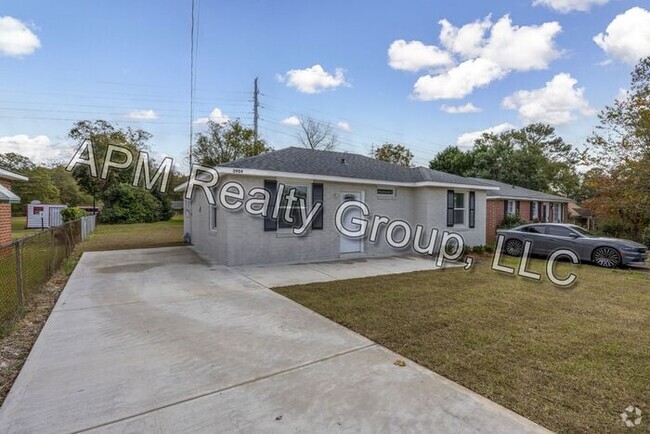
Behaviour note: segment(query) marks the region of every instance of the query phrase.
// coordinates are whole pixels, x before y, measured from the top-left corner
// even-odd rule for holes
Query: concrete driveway
[[[89,253],[83,256],[0,411],[0,426],[3,432],[229,432],[286,431],[325,432],[335,431],[520,432],[546,432],[543,428],[450,381],[407,360],[407,367],[395,366],[394,361],[404,358],[277,294],[238,271],[205,263],[189,248],[175,248]]]

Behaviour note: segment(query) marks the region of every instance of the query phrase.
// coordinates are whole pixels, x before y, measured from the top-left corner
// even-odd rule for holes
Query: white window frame
[[[377,187],[376,191],[378,200],[379,199],[394,199],[396,196],[396,189],[393,187]],[[382,193],[380,193],[380,190],[389,190],[393,193],[390,194]]]
[[[311,208],[312,198],[312,184],[290,184],[282,181],[278,181],[278,183],[282,183],[285,187],[283,192],[283,196],[278,200],[281,200],[276,225],[277,232],[281,233],[292,233],[295,226],[285,227],[281,227],[281,221],[284,216],[286,205],[283,205],[284,201],[284,195],[289,193],[292,188],[298,188],[303,187],[306,189],[306,193],[305,214],[307,214]],[[299,201],[294,202],[294,207],[300,207]]]
[[[557,223],[561,222],[561,203],[553,203],[553,209],[552,222]]]
[[[454,210],[454,226],[466,227],[468,224],[467,218],[468,210],[466,198],[468,195],[464,191],[462,192],[454,191],[454,201],[453,203],[454,207],[453,212]],[[463,207],[459,209],[456,205],[456,195],[462,195],[463,199]],[[456,211],[462,211],[463,218],[463,222],[457,222],[456,215]]]
[[[507,213],[508,216],[516,215],[516,201],[514,200],[508,200]]]

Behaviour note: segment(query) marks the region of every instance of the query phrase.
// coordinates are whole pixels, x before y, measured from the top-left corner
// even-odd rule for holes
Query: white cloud
[[[128,113],[127,118],[134,120],[154,120],[158,118],[158,115],[154,112],[156,111],[149,109],[151,110],[135,110]]]
[[[580,11],[585,12],[589,11],[591,7],[605,4],[610,0],[533,0],[533,6],[545,6],[561,13],[567,13],[573,11]]]
[[[426,45],[419,41],[415,41],[395,40],[388,49],[389,65],[394,69],[415,72],[424,69],[430,69],[452,65],[454,62],[450,54],[433,45]]]
[[[300,125],[300,119],[296,116],[292,116],[287,118],[286,118],[281,121],[281,124],[288,126],[296,126]]]
[[[351,131],[351,129],[350,124],[346,121],[339,121],[336,126],[339,129],[347,132]]]
[[[39,39],[24,23],[17,19],[9,16],[0,17],[0,54],[17,57],[28,55],[33,53],[41,44]]]
[[[485,86],[494,80],[503,77],[506,73],[495,62],[481,58],[468,60],[453,68],[441,74],[435,76],[427,75],[421,77],[415,82],[413,93],[414,98],[425,101],[441,99],[458,99],[463,98],[471,93],[477,88]]]
[[[208,117],[201,118],[194,120],[194,124],[200,125],[204,125],[208,123],[208,121],[212,121],[218,124],[224,124],[228,122],[230,118],[224,114],[222,112],[219,108],[214,108]]]
[[[471,102],[466,104],[457,106],[453,106],[443,105],[441,106],[441,110],[447,113],[451,114],[455,114],[476,113],[483,111],[481,108],[477,107]]]
[[[513,26],[510,17],[506,15],[499,20],[491,29],[490,37],[480,55],[495,62],[503,69],[522,71],[546,69],[552,61],[559,57],[561,53],[555,48],[554,38],[563,30],[558,22],[547,22],[537,26]]]
[[[467,149],[471,148],[474,144],[475,140],[481,138],[484,133],[499,134],[511,130],[515,128],[515,126],[509,123],[503,123],[484,130],[468,132],[461,135],[457,138],[457,146],[460,148]]]
[[[521,118],[525,123],[540,122],[556,125],[566,124],[573,120],[576,113],[586,116],[596,114],[584,97],[585,88],[576,88],[577,80],[567,73],[562,73],[557,75],[542,88],[529,91],[520,90],[502,100],[502,106],[506,109],[517,110]]]
[[[640,59],[650,55],[650,12],[640,7],[634,7],[621,14],[616,16],[607,27],[605,32],[597,35],[593,38],[594,42],[606,52],[610,56],[628,63],[633,64],[637,63]]]
[[[337,88],[348,84],[345,77],[345,71],[341,68],[336,68],[333,74],[325,71],[321,65],[317,64],[309,68],[292,70],[283,75],[277,75],[276,78],[282,82],[286,82],[287,86],[296,88],[300,92],[311,94],[318,93],[328,90]]]
[[[522,26],[514,25],[509,16],[505,15],[493,24],[489,16],[457,28],[446,19],[439,21],[441,28],[439,39],[450,55],[454,54],[461,63],[437,74],[430,74],[420,77],[414,85],[413,96],[419,100],[453,99],[463,98],[479,88],[504,77],[513,71],[524,71],[545,69],[562,54],[555,46],[555,39],[562,29],[558,22],[548,22],[538,25]],[[419,64],[410,64],[413,71]]]
[[[0,137],[0,153],[7,153],[11,152],[20,154],[29,158],[37,164],[48,162],[66,162],[74,155],[74,146],[62,143],[52,143],[48,136],[42,135],[31,137],[27,135],[10,136]]]
[[[477,57],[481,55],[481,51],[484,45],[484,34],[492,27],[491,17],[489,16],[482,20],[478,20],[458,28],[452,25],[448,20],[445,19],[438,21],[442,28],[440,34],[440,40],[443,46],[450,51],[461,55],[467,58]]]

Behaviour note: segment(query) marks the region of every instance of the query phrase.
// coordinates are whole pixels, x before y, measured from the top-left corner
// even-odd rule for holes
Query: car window
[[[539,226],[529,226],[522,228],[523,233],[524,232],[531,233],[543,234],[544,232],[544,228]]]
[[[568,237],[574,234],[574,233],[571,229],[561,226],[549,226],[548,231],[548,235],[559,236]]]

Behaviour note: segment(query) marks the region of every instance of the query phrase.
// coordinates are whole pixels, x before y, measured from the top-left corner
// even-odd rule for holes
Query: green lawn
[[[40,231],[40,229],[25,229],[26,217],[12,217],[12,238],[15,239],[21,238],[26,236]]]
[[[552,286],[545,277],[541,283],[491,271],[487,262],[476,264],[472,271],[453,269],[276,288],[278,292],[463,385],[552,430],[560,432],[626,432],[619,415],[628,405],[636,405],[644,412],[644,427],[649,426],[645,416],[650,413],[650,273],[627,270],[608,270],[585,265],[577,268],[578,281],[573,288],[563,289]],[[531,266],[536,271],[543,271],[543,262],[537,259]],[[559,270],[567,272],[570,264],[560,264]]]
[[[96,251],[130,249],[175,246],[183,245],[183,218],[180,216],[175,216],[170,221],[151,223],[110,225],[106,224],[98,224],[95,231],[90,238],[78,247],[83,251]]]

